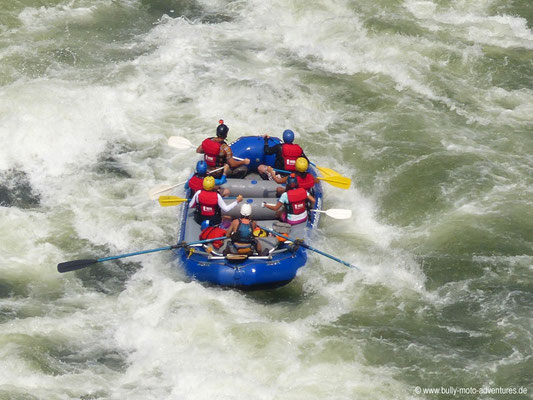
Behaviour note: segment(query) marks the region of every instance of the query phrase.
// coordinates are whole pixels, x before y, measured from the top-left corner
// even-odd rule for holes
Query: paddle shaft
[[[312,209],[311,212],[315,212],[322,213],[326,214],[326,215],[335,219],[347,219],[351,218],[352,214],[351,210],[343,209],[332,209],[324,210]]]
[[[326,253],[313,247],[308,245],[301,241],[300,245],[305,248],[327,257],[344,265],[351,268],[359,269],[359,268],[336,257]],[[297,241],[296,240],[284,235],[262,226],[259,227],[277,236],[279,236],[293,242]]]
[[[149,193],[149,197],[153,200],[157,199],[159,197],[156,195],[163,193],[168,192],[177,187],[185,184],[188,181],[184,181],[174,185],[170,186],[167,185],[162,188],[156,188],[152,189]]]
[[[157,248],[141,251],[123,254],[115,256],[106,257],[97,259],[90,259],[76,260],[65,262],[58,264],[57,268],[60,273],[68,272],[80,269],[93,264],[102,262],[144,254],[174,249],[182,247],[189,246],[206,243],[218,240],[223,240],[228,239],[224,236],[225,237],[221,237],[196,241],[183,244],[174,245]]]

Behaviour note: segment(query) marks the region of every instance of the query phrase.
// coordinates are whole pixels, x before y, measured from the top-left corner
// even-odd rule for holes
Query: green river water
[[[533,390],[533,4],[527,0],[289,0],[187,0],[0,0],[0,399],[532,399]],[[187,179],[197,158],[193,150],[179,151],[166,145],[169,136],[180,135],[195,143],[212,134],[221,117],[228,123],[230,141],[248,133],[278,135],[289,127],[312,160],[353,179],[348,191],[325,185],[325,208],[348,208],[354,213],[349,222],[323,218],[313,245],[361,268],[358,272],[313,253],[292,283],[277,290],[247,293],[204,285],[189,279],[165,252],[101,264],[60,275],[55,265],[68,260],[109,256],[175,243],[178,224],[178,208],[162,208],[147,198],[148,190],[162,183],[174,184]]]

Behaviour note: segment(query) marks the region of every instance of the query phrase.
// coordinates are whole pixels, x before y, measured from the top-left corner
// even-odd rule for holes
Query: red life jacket
[[[211,227],[211,226],[206,228],[206,229],[202,231],[199,237],[200,240],[205,240],[213,238],[221,237],[226,235],[226,230],[223,229],[218,227]],[[218,240],[213,242],[212,242],[215,248],[218,249],[223,245],[223,241],[222,240]]]
[[[303,213],[307,211],[306,207],[307,193],[305,189],[301,188],[295,188],[297,189],[292,189],[287,192],[289,202],[288,211],[291,214],[298,215]]]
[[[220,150],[223,142],[219,142],[212,139],[214,138],[206,138],[202,143],[202,149],[204,153],[204,160],[209,167],[219,167],[224,165],[225,157],[220,157]]]
[[[210,191],[202,190],[198,196],[198,205],[200,213],[203,216],[209,217],[213,216],[218,212],[220,212],[220,208],[218,206],[218,193],[215,191]]]
[[[297,144],[293,144],[284,143],[282,146],[282,154],[284,162],[284,169],[290,171],[295,171],[295,166],[297,158],[301,157],[303,155],[303,151],[301,147]]]
[[[203,177],[201,177],[196,174],[194,174],[190,179],[188,182],[189,187],[194,193],[199,190],[202,190],[203,188]]]
[[[304,173],[302,174],[296,173],[296,177],[298,182],[298,187],[301,188],[308,190],[306,189],[311,189],[315,184],[314,176],[312,174],[308,173]],[[305,175],[305,177],[302,176]]]

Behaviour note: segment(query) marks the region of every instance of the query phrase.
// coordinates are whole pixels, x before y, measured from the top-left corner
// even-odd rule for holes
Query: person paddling
[[[226,205],[221,195],[215,191],[215,179],[211,176],[206,176],[203,181],[203,189],[196,192],[192,198],[190,204],[190,208],[196,208],[194,215],[194,219],[199,225],[205,220],[209,220],[211,225],[219,225],[222,220],[221,212],[229,212],[243,200],[243,196],[239,194],[233,203]]]
[[[283,143],[277,144],[271,147],[268,144],[269,135],[264,135],[264,155],[270,155],[275,154],[276,156],[274,167],[277,169],[282,169],[291,172],[295,172],[296,161],[299,157],[303,157],[307,159],[301,146],[294,143],[295,134],[292,130],[287,129],[282,133]],[[258,172],[264,180],[273,180],[272,175],[267,170],[267,165],[262,164],[258,166]]]
[[[312,195],[314,186],[319,181],[312,174],[308,172],[308,166],[309,164],[307,159],[303,157],[299,157],[296,161],[295,168],[296,169],[294,174],[291,174],[291,176],[295,176],[298,182],[298,187],[309,191]],[[271,175],[273,180],[277,183],[281,184],[285,184],[289,176],[288,175],[282,176],[274,171],[272,167],[268,166],[267,169],[268,173]],[[280,196],[286,189],[282,187],[277,187],[277,195]]]
[[[268,204],[264,201],[261,206],[276,211],[276,217],[281,221],[294,225],[306,222],[308,217],[307,206],[308,201],[312,207],[315,203],[315,198],[308,193],[305,189],[299,188],[297,178],[293,176],[289,176],[286,185],[286,190],[280,197],[275,205]]]
[[[189,179],[185,184],[185,189],[191,189],[193,195],[197,191],[203,189],[203,179],[208,175],[207,169],[207,165],[205,161],[201,160],[197,162],[195,172]],[[220,194],[223,196],[227,196],[230,192],[229,189],[223,189],[219,187],[226,183],[226,173],[229,166],[225,165],[222,176],[215,180],[215,186]]]
[[[240,160],[234,160],[232,150],[225,140],[230,129],[225,125],[223,120],[220,120],[216,132],[216,137],[211,137],[204,140],[196,150],[197,153],[204,154],[204,160],[208,167],[208,172],[228,164],[230,169],[227,172],[227,177],[234,178],[244,178],[248,172],[248,168],[246,167],[251,161],[247,158]],[[222,171],[213,172],[213,176],[218,178],[222,175]]]
[[[254,253],[254,249],[257,254],[262,254],[261,244],[257,240],[253,233],[258,228],[256,222],[251,219],[252,209],[251,205],[246,203],[241,206],[240,217],[233,220],[227,231],[226,236],[232,239],[228,251],[234,254],[243,254],[250,255]]]

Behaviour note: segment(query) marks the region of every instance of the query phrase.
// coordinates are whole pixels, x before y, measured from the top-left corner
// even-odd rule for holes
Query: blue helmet
[[[292,173],[287,179],[286,183],[286,187],[289,189],[293,189],[298,187],[298,181],[296,177]]]
[[[204,220],[201,225],[201,229],[202,231],[206,229],[210,226],[210,221],[208,220]]]
[[[283,132],[283,142],[286,143],[292,143],[294,140],[294,132],[291,130],[288,129]]]
[[[229,131],[229,129],[227,125],[225,125],[223,119],[219,120],[219,124],[216,130],[216,133],[217,137],[226,138]]]
[[[201,175],[205,175],[207,172],[207,165],[205,161],[203,160],[201,160],[197,162],[196,167],[196,172]]]

